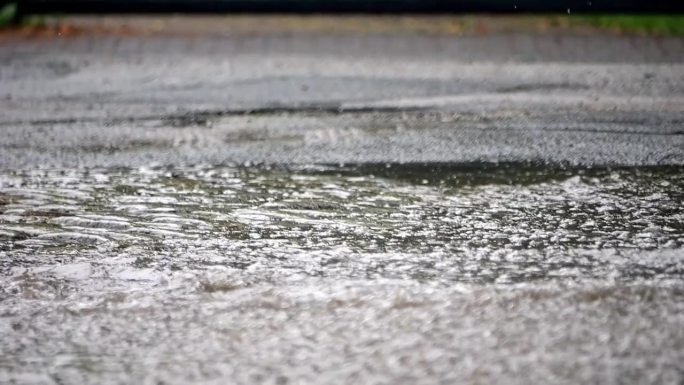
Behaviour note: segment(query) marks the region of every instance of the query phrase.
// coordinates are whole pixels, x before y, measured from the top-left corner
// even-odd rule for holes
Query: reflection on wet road
[[[443,282],[515,282],[557,278],[682,278],[684,271],[679,257],[684,240],[684,175],[678,167],[606,170],[545,169],[526,166],[385,165],[299,167],[295,169],[252,167],[116,170],[45,170],[2,174],[0,232],[3,242],[2,268],[6,274],[59,264],[62,270],[71,263],[88,264],[91,269],[112,268],[112,263],[134,275],[137,269],[200,271],[213,264],[248,271],[268,271],[272,274],[370,279],[383,277]]]
[[[681,322],[681,285],[684,274],[684,168],[678,167],[595,169],[533,166],[520,164],[363,164],[289,167],[245,166],[167,168],[9,171],[0,173],[0,297],[3,340],[0,366],[14,377],[49,383],[67,380],[117,382],[107,368],[130,365],[135,380],[165,378],[167,382],[208,380],[225,377],[230,366],[220,366],[210,355],[241,344],[232,340],[219,347],[199,335],[215,335],[218,329],[259,346],[246,355],[256,360],[271,343],[255,333],[253,327],[276,327],[290,318],[291,332],[303,333],[321,321],[329,326],[309,334],[324,340],[312,350],[318,354],[335,345],[325,341],[335,331],[356,334],[365,345],[390,316],[377,309],[401,309],[404,318],[389,318],[394,337],[408,338],[396,322],[414,322],[433,338],[442,330],[473,345],[490,343],[492,351],[484,359],[499,363],[494,353],[527,346],[524,340],[502,348],[499,341],[471,339],[501,318],[521,319],[533,311],[552,318],[584,302],[612,307],[649,325],[656,320],[675,325]],[[272,349],[283,354],[262,359],[277,366],[290,354],[304,354],[294,361],[307,362],[309,355],[295,347],[309,340],[303,336],[278,334]],[[133,337],[156,349],[139,368],[134,357],[141,350],[120,340],[135,320],[153,323]],[[28,373],[46,363],[74,369],[31,377]],[[606,325],[581,307],[567,319]],[[345,362],[356,362],[374,351],[354,344]],[[174,380],[172,366],[192,357],[193,369]],[[460,317],[471,326],[464,328],[420,317]],[[457,353],[433,340],[420,349],[444,349],[435,359]],[[243,375],[246,382],[269,378],[269,369]],[[568,320],[538,321],[545,327],[569,327]],[[660,336],[673,342],[670,352],[678,352],[681,334]],[[596,379],[594,372],[571,374],[573,379]],[[503,327],[501,335],[511,337],[522,331]],[[478,369],[461,362],[462,370],[475,376]],[[513,369],[491,366],[495,377]],[[212,325],[195,323],[204,313]],[[550,330],[550,334],[541,343],[556,346]],[[568,297],[563,297],[564,286],[575,284]],[[363,326],[356,317],[363,314],[371,324]],[[661,362],[676,362],[678,358],[670,354]],[[321,367],[337,365],[322,358]],[[288,373],[292,379],[306,380],[296,373]],[[515,307],[497,314],[499,306]],[[408,368],[420,367],[419,362],[408,363]],[[586,348],[578,338],[576,349]]]

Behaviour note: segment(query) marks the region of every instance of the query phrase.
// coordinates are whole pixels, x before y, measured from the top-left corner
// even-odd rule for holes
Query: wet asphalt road
[[[576,32],[459,34],[411,23],[322,31],[316,21],[242,21],[228,28],[221,19],[177,19],[160,29],[157,21],[137,20],[125,29],[103,30],[96,19],[73,19],[86,31],[57,37],[0,35],[0,314],[0,384],[141,383],[145,384],[230,383],[516,384],[539,383],[680,384],[684,379],[684,136],[684,39]],[[154,25],[154,31],[134,31],[141,25]]]
[[[245,162],[286,163],[417,161],[461,162],[478,161],[532,161],[606,165],[683,164],[684,39],[559,32],[529,34],[515,32],[460,36],[446,33],[419,33],[401,25],[382,32],[308,30],[305,19],[279,26],[272,21],[260,32],[258,19],[235,29],[215,20],[185,21],[173,18],[162,32],[142,34],[128,33],[81,32],[69,37],[16,38],[10,35],[0,39],[0,126],[4,131],[0,167],[67,166],[97,166]]]

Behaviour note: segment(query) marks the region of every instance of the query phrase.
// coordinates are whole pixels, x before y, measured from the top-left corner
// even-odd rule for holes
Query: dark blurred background
[[[554,12],[653,12],[657,13],[668,12],[683,12],[684,2],[680,1],[650,0],[464,0],[454,0],[450,1],[438,0],[348,0],[23,0],[16,2],[21,13],[65,12],[70,13],[129,12],[193,12],[197,13],[220,12],[289,12],[304,13],[327,12],[364,13],[384,13],[388,12],[411,13],[475,12],[500,13],[529,12],[539,13]]]

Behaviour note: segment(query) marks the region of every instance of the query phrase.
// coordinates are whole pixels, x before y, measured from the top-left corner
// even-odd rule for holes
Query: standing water
[[[0,172],[0,374],[0,383],[226,383],[227,377],[238,383],[335,383],[378,382],[521,383],[547,380],[564,381],[681,380],[684,351],[684,167],[574,168],[511,164],[362,164],[358,165],[254,166],[118,169],[54,169]],[[582,362],[599,363],[582,370]]]

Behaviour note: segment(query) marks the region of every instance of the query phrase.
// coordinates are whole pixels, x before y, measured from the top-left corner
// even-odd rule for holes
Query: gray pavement
[[[75,166],[144,165],[151,153],[160,163],[398,161],[542,161],[581,164],[683,164],[682,123],[684,119],[684,39],[565,32],[531,33],[520,32],[454,35],[438,30],[427,33],[416,32],[415,23],[430,24],[430,18],[383,32],[326,29],[319,25],[313,31],[270,20],[261,32],[258,17],[251,24],[240,18],[239,28],[215,19],[176,20],[160,32],[134,33],[143,23],[139,20],[123,33],[104,33],[88,18],[73,22],[87,29],[68,37],[0,38],[0,111],[0,125],[7,134],[1,145],[0,167],[29,167],[34,164]],[[93,150],[110,147],[110,152]]]
[[[684,40],[575,30],[476,29],[468,33],[450,18],[267,18],[109,19],[74,18],[48,33],[5,32],[0,39],[0,384],[255,384],[527,384],[531,383],[682,384],[684,375]]]

